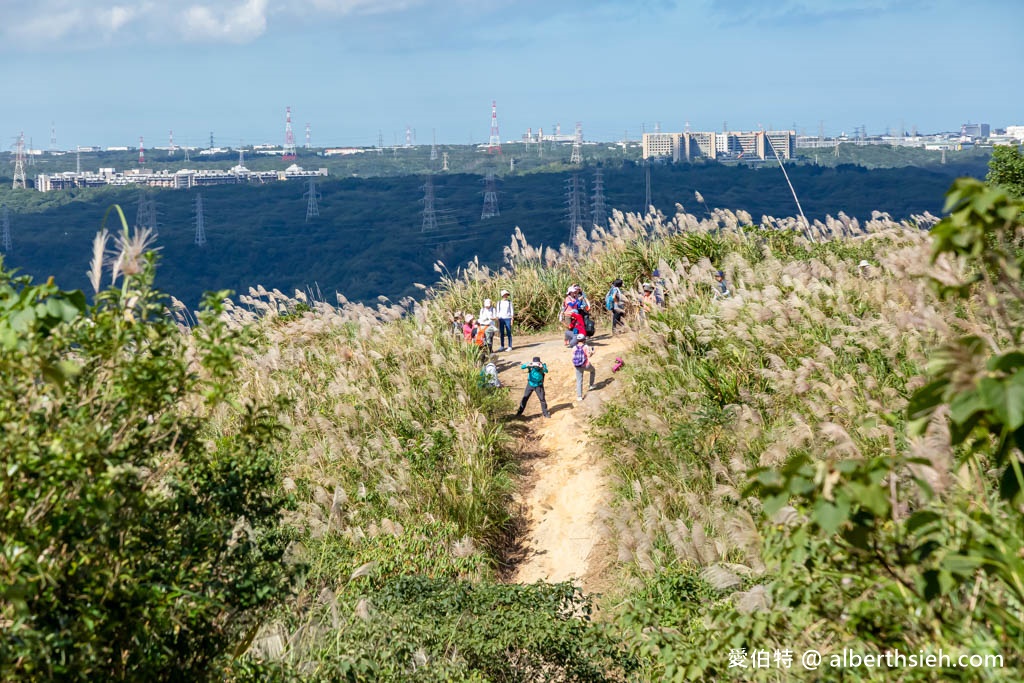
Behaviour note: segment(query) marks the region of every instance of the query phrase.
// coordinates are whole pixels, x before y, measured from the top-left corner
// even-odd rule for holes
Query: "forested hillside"
[[[156,285],[194,307],[204,291],[227,288],[243,293],[256,284],[289,292],[297,289],[318,291],[330,301],[338,291],[351,300],[371,301],[381,294],[394,300],[420,292],[414,285],[435,280],[434,263],[439,260],[452,267],[478,257],[484,264],[499,265],[502,248],[518,225],[532,244],[558,245],[568,239],[566,186],[569,176],[565,171],[506,175],[498,181],[500,216],[481,221],[483,177],[471,174],[439,174],[433,179],[440,227],[436,234],[422,234],[423,176],[327,179],[320,184],[319,217],[306,222],[305,185],[297,181],[258,186],[215,186],[203,190],[207,246],[194,246],[193,210],[196,191],[154,191],[160,228],[157,243],[162,261]],[[52,274],[68,286],[84,287],[89,244],[108,205],[119,202],[133,222],[139,197],[137,188],[106,188],[48,193],[0,189],[0,203],[10,210],[12,249],[5,257],[6,265],[41,278]],[[794,166],[789,172],[809,220],[841,213],[867,219],[875,210],[900,218],[941,208],[941,196],[951,179],[952,169],[941,167],[868,170],[855,166],[828,167]],[[748,211],[753,217],[793,215],[796,207],[778,167],[754,168],[707,164],[685,165],[655,164],[651,169],[651,201],[659,211],[672,215],[678,202],[693,214],[706,217],[715,207]],[[607,207],[627,212],[642,211],[645,194],[644,169],[629,161],[603,167]],[[593,192],[594,167],[580,170],[589,205]],[[986,168],[979,160],[973,174],[982,177]]]

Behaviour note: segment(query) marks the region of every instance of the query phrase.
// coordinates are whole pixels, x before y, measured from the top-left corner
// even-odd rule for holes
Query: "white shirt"
[[[477,317],[480,325],[490,325],[496,316],[496,310],[492,307],[490,308],[481,308],[478,316]]]
[[[502,299],[498,301],[497,310],[497,317],[500,319],[512,319],[514,310],[510,299]]]

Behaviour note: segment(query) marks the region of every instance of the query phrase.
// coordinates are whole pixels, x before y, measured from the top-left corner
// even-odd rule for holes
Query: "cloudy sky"
[[[6,148],[22,130],[40,150],[48,148],[52,121],[60,149],[83,145],[135,145],[142,134],[148,146],[165,145],[173,128],[176,143],[207,146],[211,130],[220,146],[283,141],[285,105],[291,105],[296,138],[301,146],[309,122],[314,145],[363,145],[404,143],[407,125],[419,144],[485,142],[489,136],[490,102],[496,99],[502,139],[518,138],[528,127],[569,132],[579,120],[588,140],[637,139],[642,129],[683,130],[754,129],[760,126],[833,134],[866,126],[869,133],[915,127],[922,132],[953,130],[965,122],[987,122],[996,127],[1024,123],[1024,41],[1018,40],[1024,17],[1024,0],[655,0],[32,0],[0,0],[0,70],[4,92],[0,131]]]

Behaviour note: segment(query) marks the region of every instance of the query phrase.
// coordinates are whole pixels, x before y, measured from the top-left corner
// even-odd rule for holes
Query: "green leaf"
[[[819,527],[828,534],[832,534],[836,532],[842,524],[848,520],[850,509],[849,504],[837,500],[835,504],[820,498],[815,504],[812,517]]]
[[[969,390],[957,394],[950,404],[950,417],[956,424],[963,424],[974,414],[987,408],[987,404],[976,390]]]
[[[987,364],[988,369],[992,371],[1010,372],[1015,369],[1024,368],[1024,353],[1018,351],[1014,351],[1008,353],[991,357]]]
[[[922,510],[914,513],[908,518],[905,524],[905,528],[908,533],[913,534],[932,525],[940,520],[941,516],[936,512],[928,510]]]
[[[1018,370],[1006,383],[1006,409],[1007,417],[1005,424],[1008,429],[1013,431],[1024,425],[1024,370]]]
[[[914,392],[909,401],[906,412],[909,420],[914,420],[924,417],[929,417],[936,408],[943,403],[946,389],[949,384],[949,380],[945,378],[940,378],[929,383]]]
[[[1015,501],[1022,493],[1021,483],[1011,463],[1006,465],[1001,474],[999,481],[999,493],[1001,498],[1010,501]]]

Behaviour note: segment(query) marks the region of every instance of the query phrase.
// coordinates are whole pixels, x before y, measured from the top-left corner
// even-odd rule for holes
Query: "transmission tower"
[[[214,138],[214,134],[212,130],[209,135],[209,148],[212,150],[215,146]]]
[[[435,162],[438,157],[436,142],[436,129],[432,129],[432,143],[430,157],[430,161]]]
[[[378,134],[377,149],[378,155],[383,155],[383,138],[382,131],[379,129]]]
[[[442,156],[442,171],[449,171],[449,156],[448,152],[444,152]]]
[[[305,129],[305,142],[304,146],[306,150],[311,148],[311,127],[309,123],[307,123]]]
[[[652,202],[651,191],[651,184],[650,161],[649,159],[645,159],[644,163],[645,173],[645,203],[643,213],[646,214],[649,210]]]
[[[435,200],[433,178],[433,174],[427,174],[423,188],[424,192],[421,233],[426,233],[435,232],[438,227],[437,218],[435,208]]]
[[[567,181],[567,198],[568,214],[569,236],[568,243],[571,248],[576,249],[576,233],[585,224],[585,189],[578,173],[574,173]]]
[[[174,141],[173,130],[169,130],[169,146],[168,157],[173,157],[176,149]]]
[[[15,165],[13,183],[13,189],[26,189],[25,164],[25,159],[24,140],[23,133],[19,133],[16,144],[16,150]]]
[[[496,153],[501,154],[501,148],[500,139],[496,109],[496,101],[492,99],[492,110],[490,128],[490,134],[487,152],[490,154]]]
[[[543,128],[539,128],[538,135],[538,157],[542,158],[544,154],[544,139]]]
[[[144,149],[144,143],[143,138],[144,137],[140,136],[139,141],[139,152],[138,163],[141,167],[145,162]]]
[[[27,161],[28,165],[32,166],[36,165],[35,164],[34,143],[31,137],[30,140],[28,150],[28,156]]]
[[[316,187],[315,179],[311,176],[308,180],[308,187],[307,191],[303,196],[307,198],[306,222],[308,222],[313,218],[319,218],[318,200],[320,199],[320,195]]]
[[[137,229],[147,228],[151,230],[155,236],[158,231],[158,225],[155,199],[145,190],[141,190],[139,195],[137,212],[135,224]]]
[[[407,125],[405,135],[405,147],[408,148],[412,147],[412,131],[411,126]]]
[[[2,227],[2,235],[0,235],[0,245],[4,254],[11,253],[13,245],[11,236],[9,212],[7,207],[4,205],[0,211],[0,227]]]
[[[481,219],[487,219],[500,215],[498,206],[496,186],[495,172],[489,168],[484,180],[485,184],[483,208],[481,215]]]
[[[291,119],[290,105],[286,109],[285,141],[282,153],[282,161],[294,161],[297,157]]]
[[[81,175],[81,154],[80,145],[76,145],[76,175]]]
[[[594,225],[602,228],[606,225],[607,217],[606,202],[604,193],[603,178],[603,169],[598,167],[595,171],[591,209],[592,209],[592,220]]]
[[[582,160],[581,148],[582,144],[582,124],[578,121],[576,125],[570,164],[577,165],[582,165]]]
[[[57,151],[57,144],[55,128],[55,123],[51,121],[50,152],[53,153]]]
[[[204,246],[206,243],[204,210],[202,195],[197,193],[195,200],[195,218],[194,216],[195,232],[194,243],[200,247]]]

